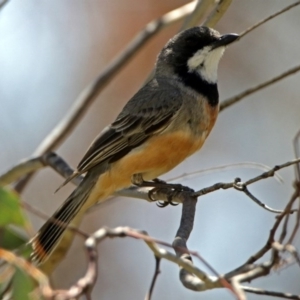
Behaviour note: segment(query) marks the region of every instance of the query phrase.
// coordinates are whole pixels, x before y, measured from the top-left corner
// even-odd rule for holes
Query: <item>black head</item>
[[[237,39],[239,35],[233,34],[221,35],[217,31],[207,27],[193,27],[182,32],[173,37],[165,46],[159,54],[157,62],[157,72],[164,72],[164,69],[174,72],[181,75],[187,72],[196,72],[205,80],[209,82],[216,82],[216,74],[217,68],[220,58],[221,58],[226,46]]]

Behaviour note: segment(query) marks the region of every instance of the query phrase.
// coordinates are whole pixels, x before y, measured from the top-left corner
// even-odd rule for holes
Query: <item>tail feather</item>
[[[39,231],[31,241],[32,247],[33,249],[32,260],[39,264],[45,261],[51,253],[55,248],[62,236],[65,231],[67,226],[77,214],[80,209],[85,202],[88,195],[84,195],[85,197],[78,198],[77,191],[76,189],[70,196],[49,220],[43,225]]]
[[[32,239],[30,242],[32,246],[33,252],[31,256],[31,259],[38,264],[44,263],[57,246],[68,226],[78,214],[83,205],[85,204],[95,184],[95,178],[89,178],[92,176],[87,175],[80,184],[71,194],[62,205],[54,214],[41,228],[38,232]]]
[[[80,175],[80,174],[77,170],[75,171],[70,175],[72,176],[70,176],[56,189],[54,193],[56,193],[63,187],[68,183],[74,179],[76,177]]]

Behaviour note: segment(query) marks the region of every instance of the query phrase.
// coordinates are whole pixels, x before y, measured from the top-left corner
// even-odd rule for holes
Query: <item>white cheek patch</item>
[[[210,83],[216,83],[217,81],[217,71],[219,62],[225,50],[225,47],[219,47],[213,50],[209,50],[212,49],[208,46],[198,51],[189,59],[187,63],[189,71],[191,72],[193,71],[197,71],[203,79]]]
[[[204,61],[208,54],[210,50],[210,47],[204,47],[203,49],[199,50],[189,59],[187,63],[190,72],[191,71],[195,71]]]

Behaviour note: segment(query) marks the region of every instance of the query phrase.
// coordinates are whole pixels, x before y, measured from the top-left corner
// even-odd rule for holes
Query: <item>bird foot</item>
[[[162,189],[169,189],[170,191],[166,201],[158,201],[157,206],[162,208],[167,206],[170,205],[175,206],[179,204],[172,201],[172,200],[175,195],[179,192],[183,192],[184,191],[189,192],[193,192],[194,190],[188,187],[184,186],[180,184],[171,184],[157,178],[153,179],[153,181],[144,181],[142,175],[140,174],[134,174],[132,177],[132,183],[137,186],[142,187],[153,187],[153,189],[149,191],[148,195],[151,200],[155,201],[152,196],[157,190]]]

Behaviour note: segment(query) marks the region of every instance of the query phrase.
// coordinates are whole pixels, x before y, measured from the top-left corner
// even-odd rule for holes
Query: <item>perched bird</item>
[[[62,239],[68,230],[61,223],[78,226],[86,210],[96,203],[105,199],[116,191],[128,187],[132,184],[143,185],[146,181],[150,181],[171,170],[189,156],[201,148],[215,123],[218,113],[217,68],[226,46],[238,38],[237,34],[227,34],[223,35],[212,29],[205,27],[194,27],[181,32],[168,41],[159,54],[156,63],[154,77],[130,99],[113,123],[104,129],[91,145],[72,176],[65,183],[78,175],[86,173],[83,180],[48,221],[41,228],[31,241],[33,251],[32,258],[39,264],[44,263]]]

